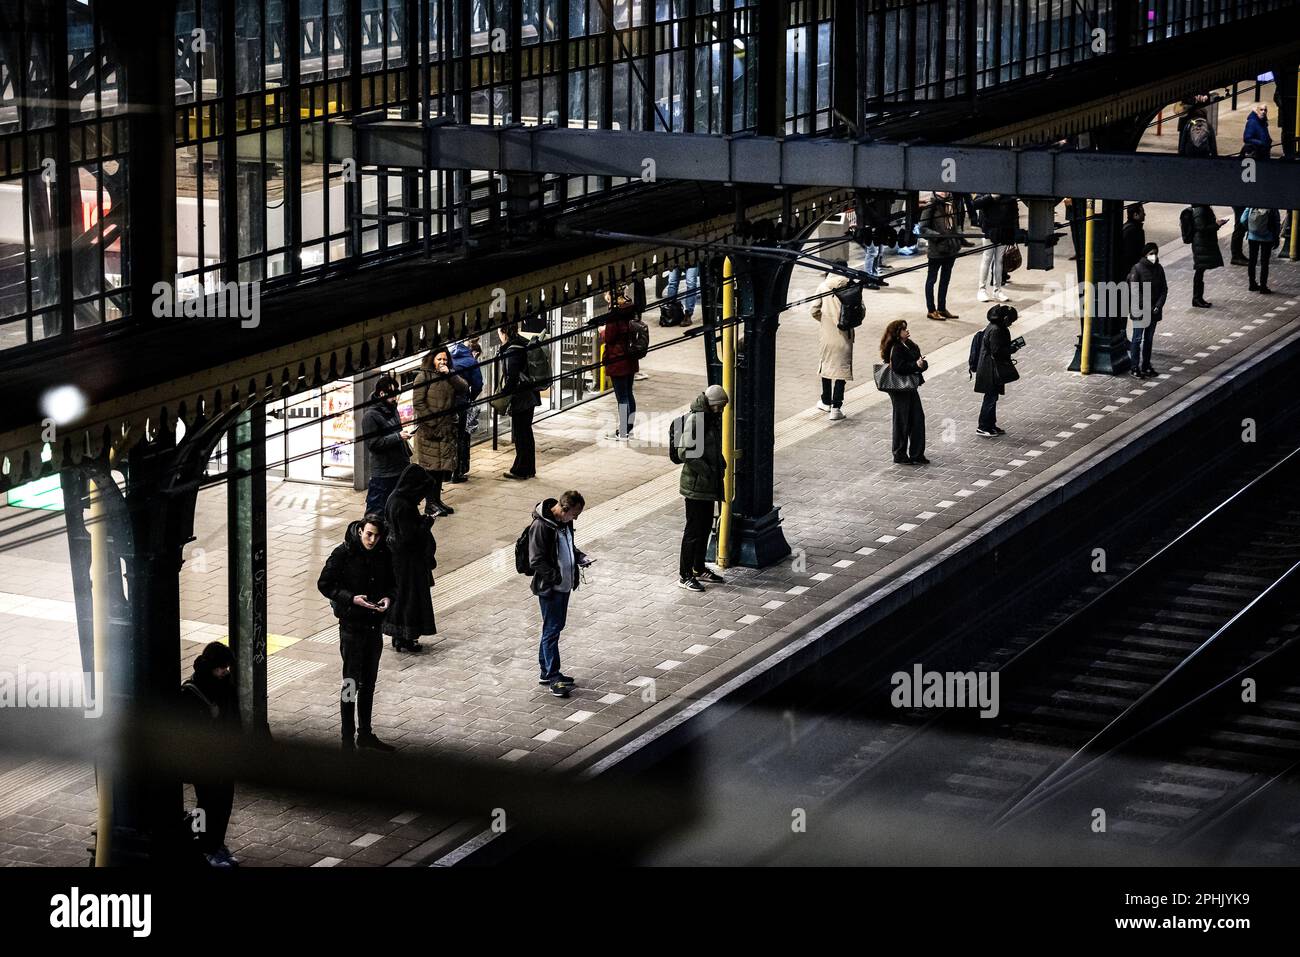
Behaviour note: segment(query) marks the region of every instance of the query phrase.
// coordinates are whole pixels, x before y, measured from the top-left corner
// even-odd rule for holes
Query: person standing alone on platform
[[[528,566],[532,573],[531,590],[538,598],[542,617],[542,628],[539,646],[539,685],[548,686],[555,697],[568,697],[576,679],[562,673],[559,640],[567,621],[567,611],[571,594],[580,586],[580,570],[594,561],[575,546],[573,523],[585,508],[585,498],[578,492],[570,489],[556,498],[545,499],[535,507],[528,533]]]
[[[977,426],[977,435],[988,437],[1004,435],[1005,431],[997,425],[997,400],[1005,391],[1005,384],[1017,380],[1019,375],[1012,358],[1013,348],[1009,328],[1019,315],[1013,307],[1002,305],[991,308],[987,313],[988,324],[981,334],[975,370],[974,392],[984,394]]]
[[[982,302],[993,300],[1000,302],[1009,301],[1009,297],[1003,292],[1003,271],[1004,255],[1014,242],[1019,218],[1018,204],[1016,198],[997,194],[981,194],[974,199],[974,207],[980,214],[980,226],[987,244],[982,251],[977,299]]]
[[[414,653],[424,651],[418,640],[423,636],[437,634],[431,596],[433,570],[436,566],[436,542],[432,533],[433,515],[420,515],[419,504],[427,489],[427,475],[421,467],[413,464],[404,471],[386,506],[385,523],[395,582],[394,598],[385,616],[382,632],[389,635],[394,650]]]
[[[397,411],[399,387],[397,382],[392,376],[385,374],[377,378],[371,404],[365,410],[362,421],[368,480],[365,510],[367,514],[380,512],[403,470],[409,463],[411,452]]]
[[[197,729],[233,736],[240,734],[241,722],[237,694],[231,672],[235,664],[233,653],[224,643],[214,641],[208,644],[193,662],[193,675],[181,685],[182,706],[186,721]],[[194,824],[198,849],[212,867],[229,868],[239,864],[225,844],[225,837],[233,807],[234,781],[227,777],[200,775],[193,781],[196,798]]]
[[[894,463],[926,465],[930,462],[924,455],[925,443],[925,415],[919,396],[919,386],[924,382],[922,373],[928,368],[928,363],[911,337],[906,320],[894,320],[886,326],[880,346],[881,357],[898,376],[915,377],[915,388],[889,391],[893,414],[892,445]]]
[[[340,698],[342,749],[350,752],[356,747],[381,751],[393,751],[393,747],[379,740],[372,731],[373,701],[383,644],[381,626],[396,592],[391,555],[384,541],[384,520],[377,514],[367,514],[363,519],[350,523],[343,542],[334,548],[318,579],[317,588],[329,601],[339,624],[339,644],[342,661],[342,683]]]
[[[503,478],[515,480],[533,478],[536,474],[536,450],[533,429],[533,420],[536,408],[541,405],[540,391],[528,376],[528,340],[520,334],[516,323],[508,323],[497,330],[501,344],[500,355],[504,366],[502,388],[502,394],[509,397],[509,410],[511,421],[511,439],[515,447],[515,458],[510,470],[504,473]]]
[[[618,420],[615,430],[606,437],[618,441],[628,441],[634,426],[636,404],[633,390],[634,380],[639,368],[639,361],[632,353],[632,323],[636,316],[635,305],[621,286],[608,299],[610,308],[599,337],[604,346],[602,361],[615,395]]]
[[[1143,249],[1143,257],[1128,274],[1129,302],[1133,325],[1133,334],[1130,348],[1131,374],[1138,378],[1146,378],[1158,374],[1151,364],[1152,345],[1168,293],[1167,283],[1163,267],[1159,265],[1158,245],[1149,242]]]
[[[843,305],[835,292],[848,286],[850,281],[846,275],[830,272],[818,288],[810,311],[812,318],[819,323],[821,399],[816,408],[827,413],[830,421],[837,421],[845,418],[842,408],[846,382],[853,380],[853,351],[856,327],[842,328]],[[841,258],[832,261],[847,269],[847,261]]]
[[[693,401],[685,418],[686,427],[678,437],[678,458],[683,463],[679,483],[679,491],[685,502],[685,523],[679,559],[679,587],[696,592],[704,591],[703,582],[724,583],[725,579],[705,564],[716,505],[724,500],[724,481],[727,464],[722,447],[722,413],[730,398],[720,384],[710,386]]]
[[[1119,273],[1125,276],[1141,260],[1146,242],[1144,227],[1145,215],[1144,207],[1139,203],[1130,205],[1126,211],[1126,221],[1123,227],[1121,237],[1121,257]]]
[[[1241,220],[1246,226],[1249,249],[1248,269],[1249,289],[1264,294],[1271,294],[1272,290],[1268,287],[1269,261],[1273,250],[1278,247],[1280,234],[1280,217],[1277,210],[1248,207],[1242,213]]]
[[[1194,273],[1193,277],[1192,306],[1199,308],[1209,308],[1213,305],[1204,298],[1204,276],[1206,271],[1223,267],[1224,261],[1217,240],[1217,231],[1227,220],[1216,218],[1212,208],[1205,205],[1192,206],[1192,245]]]
[[[959,317],[946,309],[946,296],[953,268],[960,249],[961,238],[957,230],[952,197],[948,192],[935,192],[920,219],[920,237],[927,239],[927,275],[925,286],[927,317],[933,320],[955,319]],[[935,293],[936,280],[938,284],[937,300]]]
[[[443,485],[456,469],[458,462],[458,401],[470,392],[469,384],[452,370],[449,352],[443,347],[429,351],[423,360],[413,386],[413,404],[417,429],[415,437],[415,456],[418,463],[428,474],[425,513],[441,517],[452,515],[455,511],[441,500]]]
[[[454,343],[449,350],[453,369],[469,386],[469,392],[457,395],[457,453],[456,468],[448,481],[454,483],[462,483],[468,480],[472,434],[471,417],[475,428],[477,424],[477,400],[482,391],[484,383],[480,361],[481,351],[476,337],[470,340]]]

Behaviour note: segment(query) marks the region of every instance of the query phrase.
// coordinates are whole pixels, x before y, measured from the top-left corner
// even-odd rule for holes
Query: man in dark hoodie
[[[384,520],[375,514],[349,524],[343,543],[334,548],[319,577],[318,589],[330,602],[339,624],[339,642],[343,665],[340,701],[343,751],[351,751],[356,747],[392,752],[393,747],[380,741],[373,733],[371,723],[374,693],[383,643],[380,629],[395,592],[395,580],[389,551],[384,541]]]
[[[539,685],[549,686],[555,697],[568,697],[574,682],[573,678],[562,673],[558,639],[566,623],[570,595],[580,584],[579,569],[587,567],[593,560],[577,548],[574,540],[573,523],[585,507],[585,501],[580,492],[570,490],[541,502],[534,508],[528,541],[529,567],[532,572],[531,591],[538,597],[542,616],[542,628],[539,651]]]
[[[536,449],[533,431],[533,419],[536,408],[541,405],[540,390],[527,378],[529,341],[520,334],[516,323],[508,323],[498,329],[500,344],[499,355],[503,363],[502,394],[511,396],[509,407],[511,426],[511,436],[516,452],[513,465],[502,477],[514,480],[536,477]]]
[[[181,697],[184,714],[196,727],[237,735],[241,729],[237,693],[231,673],[236,660],[227,645],[213,641],[206,646],[193,663],[193,675],[181,685]],[[205,776],[195,781],[196,805],[194,821],[203,825],[197,828],[197,847],[211,866],[221,868],[237,867],[238,863],[224,842],[233,805],[234,783],[232,779],[216,776]]]
[[[724,583],[724,578],[704,565],[716,504],[724,499],[724,480],[727,464],[722,449],[722,412],[730,399],[722,386],[715,384],[710,386],[693,401],[690,410],[688,434],[681,436],[682,445],[679,451],[683,464],[679,484],[679,491],[685,501],[685,527],[680,551],[678,587],[697,592],[705,591],[703,582]]]
[[[411,451],[405,438],[397,409],[398,403],[399,385],[391,375],[384,374],[377,378],[371,404],[366,408],[362,421],[368,480],[368,486],[365,510],[367,514],[381,513],[387,499],[410,460]]]

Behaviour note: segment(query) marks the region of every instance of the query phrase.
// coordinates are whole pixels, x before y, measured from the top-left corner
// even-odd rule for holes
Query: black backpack
[[[848,331],[861,325],[865,317],[865,311],[862,294],[862,288],[860,284],[851,282],[832,291],[840,303],[840,316],[836,327],[843,331]]]
[[[969,378],[973,376],[977,371],[978,365],[984,334],[984,330],[979,330],[972,338],[968,363]]]
[[[1185,244],[1189,244],[1193,241],[1195,230],[1194,210],[1190,206],[1185,208],[1181,211],[1179,221],[1182,240]]]
[[[686,420],[691,413],[688,412],[673,419],[669,426],[669,457],[671,462],[678,465],[683,464],[684,460],[682,456],[682,438],[687,427]]]
[[[649,327],[639,318],[632,318],[629,324],[629,334],[627,346],[627,353],[630,357],[638,360],[644,358],[648,354],[650,342]]]
[[[1193,120],[1187,135],[1188,155],[1201,156],[1210,156],[1209,142],[1210,138],[1210,129],[1207,121],[1200,118]]]
[[[530,537],[532,522],[530,521],[516,540],[515,547],[515,564],[516,572],[522,575],[532,575],[529,551]]]

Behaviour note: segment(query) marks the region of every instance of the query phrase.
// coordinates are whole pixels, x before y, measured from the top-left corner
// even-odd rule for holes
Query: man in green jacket
[[[730,399],[721,385],[710,385],[691,405],[681,451],[683,462],[679,490],[685,501],[686,523],[680,552],[679,587],[697,592],[705,591],[702,582],[722,583],[726,580],[704,564],[714,516],[715,503],[723,501],[726,463],[722,450],[722,411]]]

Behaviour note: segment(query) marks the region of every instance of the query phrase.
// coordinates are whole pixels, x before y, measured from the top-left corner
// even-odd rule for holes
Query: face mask
[[[1154,264],[1158,262],[1158,256],[1155,254],[1151,254],[1146,257],[1148,261]]]

